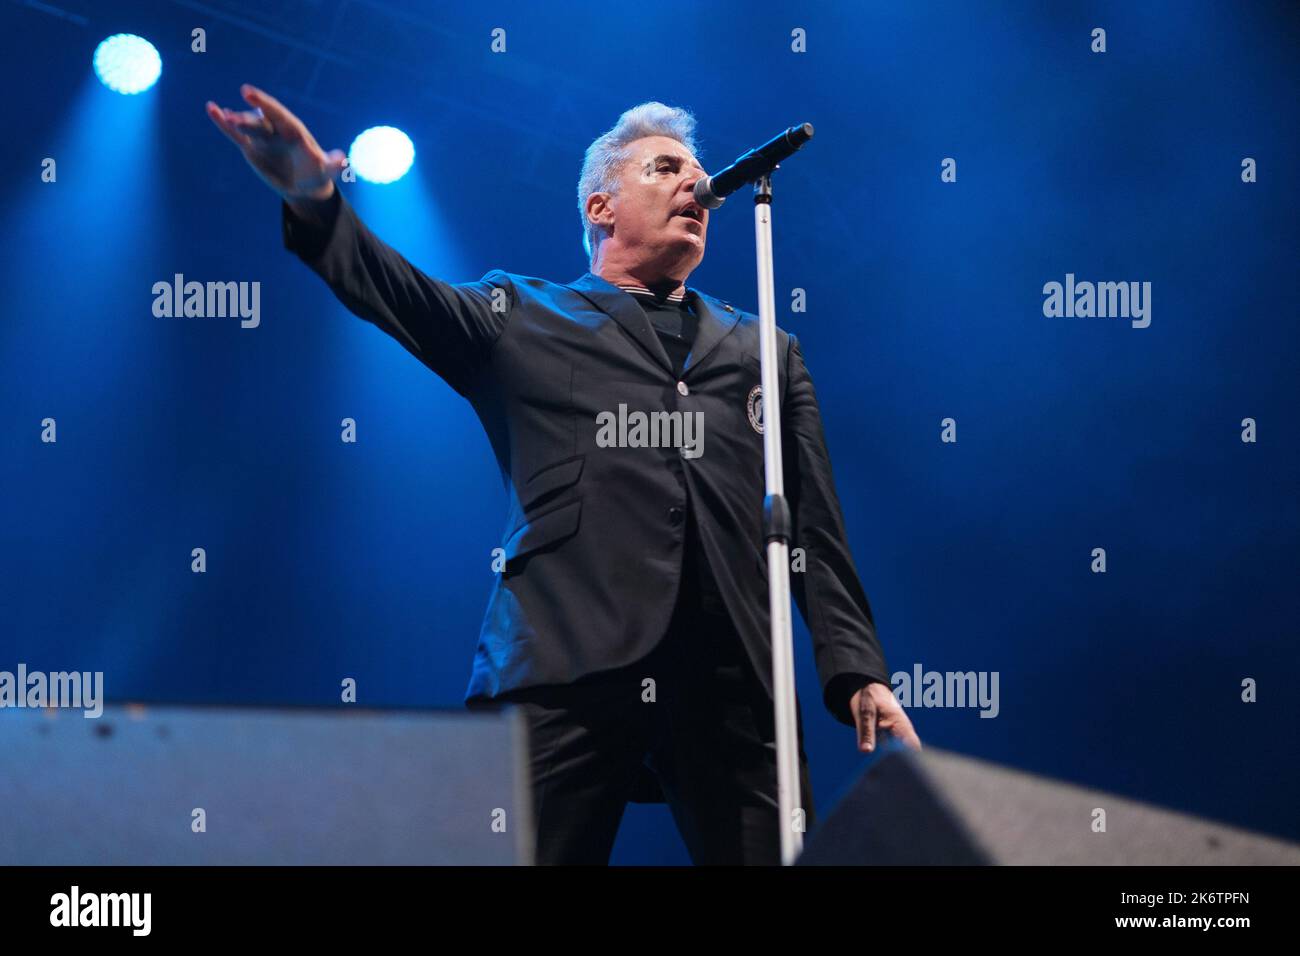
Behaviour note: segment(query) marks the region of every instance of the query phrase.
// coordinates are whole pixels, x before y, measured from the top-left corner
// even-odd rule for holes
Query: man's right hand
[[[237,112],[219,107],[212,101],[206,102],[206,112],[218,128],[239,147],[246,160],[263,180],[295,209],[329,199],[335,190],[333,179],[348,165],[346,155],[340,150],[324,152],[301,121],[270,95],[246,83],[240,93],[254,110]]]

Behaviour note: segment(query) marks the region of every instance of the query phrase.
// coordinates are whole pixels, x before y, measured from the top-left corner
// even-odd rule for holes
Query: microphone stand
[[[801,802],[797,728],[797,703],[794,682],[789,573],[789,547],[793,523],[784,490],[775,312],[771,214],[772,194],[771,173],[779,168],[779,163],[802,147],[814,135],[812,124],[803,123],[786,130],[756,149],[751,149],[717,175],[700,180],[695,185],[695,196],[701,207],[716,209],[727,195],[751,181],[754,185],[762,405],[765,477],[764,527],[768,564],[768,582],[777,760],[779,825],[782,864],[791,865],[802,849],[803,824],[806,818]]]
[[[784,490],[775,312],[771,213],[772,189],[770,173],[757,178],[754,185],[756,246],[760,332],[760,356],[765,476],[764,529],[767,550],[769,605],[772,651],[772,671],[776,737],[780,844],[782,865],[791,865],[802,850],[804,813],[801,804],[791,613],[789,555],[792,521]]]

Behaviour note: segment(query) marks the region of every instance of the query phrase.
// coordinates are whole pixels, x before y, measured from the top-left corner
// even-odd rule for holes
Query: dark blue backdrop
[[[816,140],[777,177],[777,319],[800,336],[819,394],[853,548],[892,670],[998,671],[1000,716],[981,720],[975,710],[913,709],[912,720],[927,743],[1300,839],[1297,699],[1297,257],[1297,7],[1294,3],[786,3],[528,4],[121,2],[63,1],[64,16],[8,3],[0,9],[9,175],[0,180],[6,243],[0,347],[0,668],[103,670],[112,699],[336,705],[342,677],[355,677],[365,706],[459,707],[490,581],[505,495],[470,407],[398,346],[345,310],[281,245],[278,204],[203,114],[205,99],[239,108],[238,84],[252,81],[296,110],[328,150],[380,122],[404,128],[418,148],[414,172],[394,187],[345,186],[371,226],[430,273],[461,281],[498,267],[567,282],[585,271],[574,192],[583,149],[628,106],[653,98],[697,112],[706,166],[716,167],[786,124],[813,121]],[[796,653],[817,805],[823,814],[865,766],[849,731],[822,711],[806,631],[798,622]],[[261,281],[262,324],[154,318],[151,286],[178,273],[197,280]],[[691,283],[754,310],[752,216],[743,196],[713,219],[708,256]],[[1079,279],[1152,282],[1152,322],[1043,316],[1043,283]],[[105,91],[89,68],[95,44],[115,31],[148,36],[165,60],[160,84],[138,98]],[[630,808],[615,862],[684,862],[687,858],[664,807]],[[342,418],[357,419],[359,443],[339,442]],[[190,550],[207,548],[208,572],[191,574]],[[45,417],[58,420],[58,444],[39,441]],[[192,28],[207,29],[207,53],[190,52]],[[40,182],[43,158],[58,160],[58,182]],[[1240,701],[1242,679],[1258,681],[1258,703]],[[1106,28],[1107,52],[1090,52],[1092,28]],[[807,53],[791,52],[791,29],[807,30]],[[808,312],[790,313],[794,287],[806,289]],[[1258,161],[1258,182],[1241,181],[1242,158]],[[939,441],[945,417],[957,420],[957,443]],[[1257,420],[1258,442],[1241,442],[1242,419]],[[1095,547],[1107,549],[1106,574],[1089,570]],[[957,160],[957,182],[940,182],[944,158]],[[506,29],[506,53],[489,51],[495,27]]]

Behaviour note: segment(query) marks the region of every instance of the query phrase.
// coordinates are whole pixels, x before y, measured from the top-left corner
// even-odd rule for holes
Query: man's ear
[[[614,216],[612,208],[612,194],[605,192],[591,193],[587,199],[585,209],[588,221],[610,231],[614,223]]]

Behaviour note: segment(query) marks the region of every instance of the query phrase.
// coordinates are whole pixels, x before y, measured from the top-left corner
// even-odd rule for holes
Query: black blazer
[[[687,508],[693,509],[710,570],[765,689],[771,694],[770,636],[762,507],[765,494],[761,422],[750,415],[760,377],[758,318],[693,289],[700,329],[680,381],[642,308],[631,296],[590,272],[568,286],[494,270],[476,282],[452,284],[429,277],[373,234],[336,189],[323,226],[307,223],[282,204],[283,244],[322,277],[347,309],[381,328],[470,402],[491,441],[509,499],[501,540],[505,566],[495,580],[481,632],[466,700],[486,700],[515,687],[570,683],[587,674],[630,664],[651,652],[666,632],[681,577]],[[792,592],[811,634],[826,707],[842,723],[852,724],[848,697],[867,680],[889,681],[889,674],[848,545],[814,389],[796,338],[778,329],[785,479],[794,525],[792,548],[803,548],[807,570],[791,573]],[[622,403],[629,412],[703,412],[704,440],[700,457],[684,457],[678,447],[599,447],[597,414],[617,411]]]

